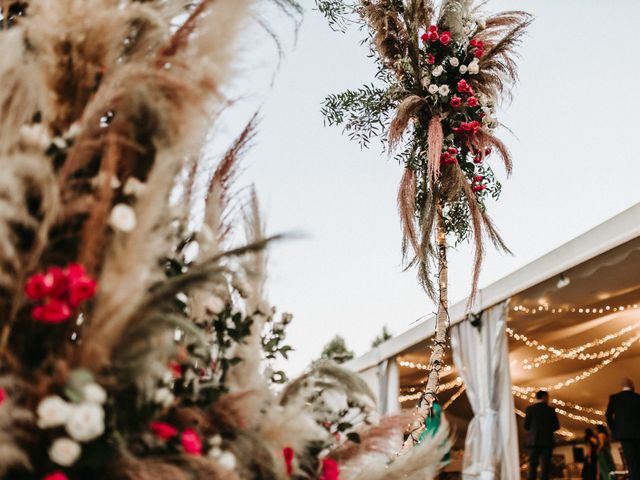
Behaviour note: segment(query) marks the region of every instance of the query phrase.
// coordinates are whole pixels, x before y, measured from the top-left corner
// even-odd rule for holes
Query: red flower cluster
[[[475,47],[474,51],[473,52],[474,56],[479,59],[480,57],[481,59],[484,54],[484,45],[483,41],[473,39],[469,42],[471,46]]]
[[[428,31],[421,35],[421,39],[425,42],[431,41],[432,42],[437,42],[438,40],[444,45],[448,45],[451,40],[451,33],[448,31],[444,31],[440,34],[439,34],[437,25],[432,25],[428,27]]]
[[[291,476],[293,472],[293,465],[294,453],[293,449],[289,447],[285,447],[282,451],[285,462],[287,474]]]
[[[192,455],[198,456],[202,455],[202,442],[200,437],[195,430],[188,428],[182,432],[180,438],[181,444],[185,452]],[[169,440],[176,437],[178,434],[178,429],[170,424],[162,422],[152,422],[150,425],[150,429],[156,437],[162,440]]]
[[[473,121],[471,122],[461,122],[458,127],[452,129],[453,133],[457,134],[464,133],[475,134],[480,130],[480,125],[478,121]]]
[[[486,189],[486,185],[482,184],[481,182],[483,181],[484,177],[480,175],[476,175],[473,179],[472,188],[473,193],[477,193],[481,192]]]
[[[329,458],[325,458],[322,462],[322,470],[321,475],[319,480],[339,480],[339,468],[338,463],[334,460]]]
[[[37,301],[44,300],[43,304],[35,306],[32,310],[32,316],[35,320],[47,323],[59,323],[68,319],[71,315],[72,309],[79,307],[81,303],[92,298],[96,291],[96,281],[87,274],[83,266],[78,264],[69,264],[65,270],[58,267],[51,267],[44,273],[36,273],[27,280],[25,287],[25,292],[29,299]]]
[[[453,164],[457,163],[457,159],[458,149],[454,147],[449,147],[445,153],[444,151],[441,155],[440,160],[442,164]]]
[[[44,476],[42,480],[68,480],[68,478],[64,472],[60,471],[56,471],[51,473]]]

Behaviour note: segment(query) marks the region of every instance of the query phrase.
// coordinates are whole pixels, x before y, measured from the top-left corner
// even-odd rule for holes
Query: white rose
[[[470,63],[468,67],[468,72],[473,75],[479,73],[479,67],[478,63]]]
[[[344,392],[333,389],[327,389],[322,392],[321,396],[324,403],[327,408],[334,412],[339,412],[348,408],[347,400],[348,402],[347,396]]]
[[[206,300],[205,308],[208,312],[212,314],[217,315],[221,313],[225,309],[226,305],[224,301],[217,296],[213,295]]]
[[[459,71],[461,74],[465,74],[467,72],[468,68],[467,66],[463,65],[461,65],[459,69]]]
[[[163,387],[156,390],[154,397],[154,402],[158,404],[162,405],[166,407],[172,404],[175,398],[173,394],[169,388]]]
[[[431,94],[436,94],[438,91],[438,85],[434,84],[430,84],[428,88],[428,92]]]
[[[213,446],[214,447],[219,447],[222,443],[222,437],[219,435],[217,434],[215,435],[209,439],[209,444]]]
[[[69,420],[66,425],[66,429],[70,436],[74,439],[81,442],[88,442],[100,436],[104,431],[104,411],[102,407],[98,405],[85,403],[80,405],[75,408]]]
[[[73,409],[72,405],[68,403],[58,396],[50,396],[43,399],[39,404],[37,408],[38,422],[38,426],[43,429],[60,426],[65,424],[71,416]]]
[[[447,96],[450,92],[449,86],[447,85],[441,85],[439,88],[439,94],[442,96]]]
[[[442,66],[441,65],[437,65],[432,71],[432,75],[435,77],[436,77],[440,76],[443,72],[444,70]]]
[[[59,438],[54,441],[49,451],[49,457],[56,464],[67,467],[73,465],[78,459],[81,453],[81,445],[70,439],[65,437],[63,438]]]
[[[459,65],[459,59],[455,57],[450,57],[449,60],[450,65],[454,67],[458,67]]]
[[[91,383],[84,386],[83,391],[85,401],[90,403],[97,404],[104,404],[107,398],[106,392],[99,384],[95,383]]]
[[[130,232],[136,227],[136,217],[135,212],[132,207],[124,203],[120,203],[113,207],[109,219],[109,224],[113,229],[124,232]]]
[[[123,191],[125,195],[129,195],[137,197],[141,196],[145,192],[146,185],[135,177],[129,177],[125,184]]]
[[[235,455],[231,452],[227,451],[223,451],[217,458],[217,462],[224,468],[228,470],[234,470],[236,466],[237,462]]]

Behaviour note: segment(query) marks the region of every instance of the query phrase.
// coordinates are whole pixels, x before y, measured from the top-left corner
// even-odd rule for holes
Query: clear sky
[[[291,23],[281,17],[272,25],[285,40],[285,59],[273,78],[273,57],[260,46],[274,50],[257,31],[244,39],[248,61],[240,72],[239,91],[251,91],[232,123],[238,126],[243,115],[260,104],[263,119],[255,147],[247,158],[241,184],[255,183],[264,207],[270,233],[295,232],[306,234],[306,239],[279,244],[272,249],[269,284],[270,300],[281,309],[295,314],[288,341],[295,349],[288,370],[297,373],[319,354],[322,347],[335,333],[343,335],[357,354],[364,354],[385,323],[395,335],[409,328],[415,320],[432,312],[434,307],[417,284],[414,272],[401,271],[400,232],[395,200],[401,168],[382,154],[374,142],[371,149],[362,151],[336,128],[324,128],[319,106],[326,95],[372,81],[374,66],[359,43],[362,34],[356,30],[346,35],[333,33],[309,0],[302,0],[307,9],[295,46],[290,48]],[[480,283],[486,285],[640,201],[640,162],[636,142],[640,138],[639,33],[640,3],[636,0],[493,0],[487,7],[493,11],[523,8],[537,17],[521,48],[520,81],[511,104],[502,106],[499,119],[515,133],[500,132],[514,155],[514,175],[504,183],[501,201],[489,205],[490,212],[515,256],[506,258],[490,251],[486,259]],[[450,292],[452,301],[464,298],[469,290],[472,253],[464,246],[451,255]]]

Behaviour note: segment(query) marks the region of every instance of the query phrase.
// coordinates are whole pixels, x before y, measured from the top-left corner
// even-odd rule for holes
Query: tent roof
[[[599,264],[616,263],[616,255],[621,255],[624,264],[624,253],[615,253],[616,248],[626,244],[631,244],[634,239],[640,239],[640,203],[632,207],[501,279],[480,290],[478,294],[474,310],[481,311],[510,298],[514,303],[536,300],[536,306],[541,300],[553,304],[555,297],[543,298],[543,293],[555,289],[563,292],[562,296],[571,293],[572,297],[564,299],[565,304],[586,302],[588,295],[594,290],[583,282],[574,281],[565,289],[560,290],[556,288],[559,275],[568,272],[570,277],[577,276],[581,278],[591,277],[600,269]],[[412,348],[430,338],[433,334],[436,318],[430,317],[402,334],[389,340],[376,348],[346,364],[348,368],[357,371],[362,371]],[[608,273],[610,281],[615,283],[617,288],[622,288],[634,278],[640,278],[637,269],[628,268],[626,277],[622,278],[619,271],[612,270]],[[467,298],[450,307],[450,317],[452,326],[465,319]],[[556,330],[548,317],[539,316],[539,321],[546,321],[551,330]],[[570,271],[583,264],[586,265],[580,273]],[[517,371],[514,375],[514,381],[519,380]]]

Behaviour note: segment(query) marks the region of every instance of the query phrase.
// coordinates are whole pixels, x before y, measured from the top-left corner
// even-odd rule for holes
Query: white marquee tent
[[[440,398],[456,431],[460,447],[464,447],[463,478],[499,479],[520,479],[519,441],[523,439],[520,422],[515,420],[532,400],[531,396],[539,387],[550,390],[562,424],[559,440],[567,442],[582,436],[583,430],[603,421],[608,396],[617,390],[620,379],[628,375],[640,385],[640,208],[638,204],[502,279],[480,290],[475,311],[482,314],[475,317],[465,315],[466,299],[450,308],[452,348]],[[359,372],[378,394],[382,411],[389,412],[414,405],[424,379],[430,339],[434,329],[434,318],[430,318],[346,365]]]

